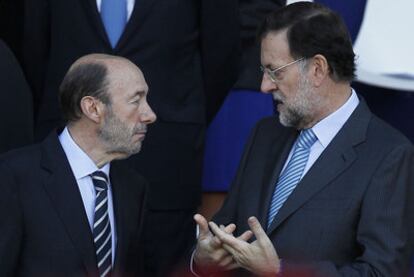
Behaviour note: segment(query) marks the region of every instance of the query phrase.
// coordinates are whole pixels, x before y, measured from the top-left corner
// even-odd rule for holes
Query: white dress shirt
[[[101,168],[98,168],[91,158],[75,143],[70,134],[67,126],[59,136],[59,140],[62,146],[70,165],[72,171],[76,180],[79,189],[86,213],[91,230],[93,232],[95,201],[96,194],[92,179],[89,175],[98,170],[103,171],[109,178],[110,164],[108,163]],[[113,207],[112,192],[110,181],[108,183],[108,211],[111,228],[112,242],[112,265],[114,261],[117,237],[116,233],[114,213]]]
[[[135,2],[135,0],[125,0],[127,4],[127,21],[129,20],[133,11],[134,6]],[[99,13],[101,10],[101,6],[102,0],[96,0],[97,6]]]
[[[308,161],[302,174],[301,180],[325,149],[337,134],[359,104],[359,100],[353,88],[351,95],[345,103],[338,109],[323,119],[311,128],[317,137],[317,141],[313,145],[310,150]],[[292,148],[281,172],[285,169],[293,153],[293,146]]]

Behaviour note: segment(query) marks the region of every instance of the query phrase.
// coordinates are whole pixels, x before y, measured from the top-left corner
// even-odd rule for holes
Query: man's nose
[[[277,90],[277,86],[276,83],[271,80],[269,76],[265,73],[263,73],[261,85],[261,91],[266,94],[273,92],[273,91]]]

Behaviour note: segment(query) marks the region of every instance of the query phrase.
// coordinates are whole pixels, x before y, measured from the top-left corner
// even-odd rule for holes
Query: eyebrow
[[[144,96],[148,93],[144,90],[138,90],[134,92],[134,94],[129,97],[129,101],[128,102],[135,100],[133,99],[135,98]]]
[[[273,64],[268,63],[268,64],[262,66],[264,67],[272,70],[281,67]]]
[[[135,93],[130,97],[133,98],[137,96],[142,96],[147,94],[148,93],[144,90],[139,90],[135,91]]]

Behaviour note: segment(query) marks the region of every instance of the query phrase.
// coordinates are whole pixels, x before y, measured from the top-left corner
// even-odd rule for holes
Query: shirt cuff
[[[194,261],[195,249],[192,253],[190,261],[190,269],[191,273],[197,277],[201,277],[200,275],[195,272],[194,265]]]

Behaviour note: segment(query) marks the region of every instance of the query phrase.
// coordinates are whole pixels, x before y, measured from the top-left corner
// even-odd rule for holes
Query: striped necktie
[[[278,180],[274,191],[272,197],[268,214],[268,222],[267,229],[270,226],[275,216],[283,205],[284,203],[295,188],[299,182],[308,160],[311,146],[316,142],[317,138],[312,129],[304,129],[299,136],[295,143],[293,153],[286,167],[283,171]]]
[[[93,235],[100,277],[110,276],[112,267],[112,242],[111,229],[108,212],[108,179],[105,173],[101,171],[96,171],[91,176],[95,189],[96,194],[94,216]]]
[[[126,0],[102,0],[101,5],[101,10],[100,12],[102,20],[113,49],[117,45],[118,41],[122,34],[127,21],[127,5]]]

